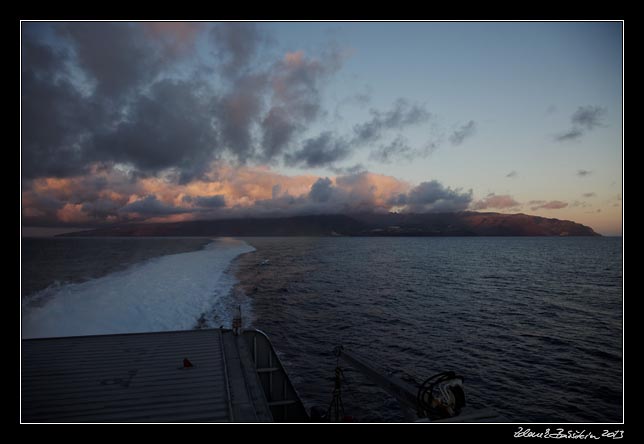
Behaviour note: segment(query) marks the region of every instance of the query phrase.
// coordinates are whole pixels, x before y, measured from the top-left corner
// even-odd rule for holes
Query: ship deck
[[[22,340],[21,422],[268,422],[273,420],[255,365],[242,337],[233,335],[232,330],[217,329],[36,339]],[[185,358],[192,366],[184,367]]]

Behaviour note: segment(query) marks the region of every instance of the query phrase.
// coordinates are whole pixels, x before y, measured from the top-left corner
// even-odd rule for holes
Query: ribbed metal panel
[[[22,345],[22,422],[186,422],[231,421],[226,376],[221,346],[220,330],[193,330],[189,331],[23,340]],[[184,357],[195,366],[191,368],[183,368]]]

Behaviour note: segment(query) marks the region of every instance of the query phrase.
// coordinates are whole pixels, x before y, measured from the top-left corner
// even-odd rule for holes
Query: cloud
[[[41,32],[27,32],[31,25],[26,23],[23,31],[21,76],[23,177],[69,177],[84,173],[97,164],[107,167],[124,166],[146,175],[166,174],[171,169],[183,183],[199,176],[210,161],[223,159],[240,163],[277,161],[323,112],[321,102],[324,83],[340,69],[346,54],[334,46],[314,55],[298,51],[275,57],[273,52],[261,52],[271,39],[260,25],[243,23],[210,24],[173,22],[119,23],[71,22],[46,25],[57,38],[51,39]],[[201,60],[195,49],[197,34],[209,28],[209,38],[205,42],[217,56],[214,60]]]
[[[21,44],[21,149],[23,216],[28,224],[97,224],[138,220],[174,220],[212,217],[224,214],[291,214],[308,211],[389,210],[391,197],[410,192],[411,186],[403,181],[365,171],[361,164],[350,167],[341,164],[359,149],[375,144],[374,159],[387,162],[427,156],[438,146],[435,141],[413,148],[399,132],[432,118],[426,107],[400,98],[385,110],[371,109],[365,121],[349,128],[348,133],[317,132],[318,124],[325,116],[323,93],[329,81],[342,67],[348,53],[333,45],[314,53],[300,50],[278,53],[263,25],[243,23],[119,22],[59,22],[42,24],[24,23]],[[337,175],[312,187],[321,178],[313,175],[282,176],[256,164],[272,165],[280,161],[289,166],[308,168],[326,167]],[[434,202],[413,202],[409,205],[448,206],[463,192],[446,189],[457,194]],[[368,96],[353,97],[355,103],[366,107]]]
[[[64,177],[85,172],[87,164],[83,150],[79,149],[88,134],[88,129],[101,117],[94,117],[96,109],[94,105],[88,102],[72,83],[72,74],[69,67],[72,57],[71,50],[58,48],[25,37],[22,42],[21,91],[21,122],[22,172],[23,177],[30,178],[53,174],[57,176]]]
[[[223,61],[221,68],[230,85],[229,90],[221,96],[215,108],[222,141],[242,164],[250,160],[272,162],[289,149],[295,137],[303,132],[321,115],[321,91],[326,80],[342,67],[343,54],[336,48],[324,51],[317,57],[306,55],[303,51],[287,52],[283,57],[268,64],[258,63],[259,50],[266,46],[271,39],[258,25],[246,23],[226,23],[217,25],[210,33],[216,46],[218,55]]]
[[[148,195],[140,199],[135,201],[120,208],[119,212],[124,213],[135,213],[142,216],[149,216],[168,215],[189,212],[189,210],[162,203],[155,195]]]
[[[580,177],[584,177],[588,176],[592,174],[592,171],[581,169],[579,169],[576,174]]]
[[[572,125],[576,125],[587,130],[591,130],[602,125],[602,119],[606,112],[605,108],[597,106],[580,106],[571,117]]]
[[[586,198],[596,197],[596,193],[592,192],[587,192],[589,193],[584,193],[582,196]]]
[[[509,178],[514,178],[518,177],[518,173],[514,170],[510,172],[504,177]]]
[[[162,222],[219,218],[303,215],[308,214],[347,214],[359,212],[388,212],[393,210],[407,212],[445,212],[466,210],[472,199],[472,192],[447,187],[437,181],[424,182],[415,187],[394,177],[363,171],[331,177],[320,177],[311,175],[289,176],[279,174],[265,167],[241,167],[212,165],[212,170],[202,177],[181,185],[160,177],[136,177],[113,170],[94,171],[94,175],[81,176],[72,178],[51,178],[34,180],[31,187],[23,192],[23,225],[31,226],[90,226],[137,221]]]
[[[508,195],[496,195],[492,193],[485,198],[475,202],[470,207],[475,210],[479,210],[492,208],[497,209],[506,209],[516,207],[520,205],[514,198]]]
[[[140,24],[148,34],[155,38],[161,39],[166,48],[169,53],[174,54],[193,48],[198,34],[204,27],[203,22],[144,22]]]
[[[215,46],[215,51],[220,61],[223,73],[228,77],[233,77],[245,74],[250,70],[251,64],[254,60],[260,48],[270,42],[270,38],[260,26],[254,23],[242,22],[226,22],[217,24],[210,30],[210,37]]]
[[[463,125],[453,132],[449,138],[450,142],[454,145],[458,145],[463,144],[464,140],[472,136],[476,131],[476,125],[475,121],[471,120]]]
[[[556,200],[547,202],[543,201],[530,201],[531,204],[537,204],[530,209],[534,211],[541,209],[561,209],[567,207],[568,203]]]
[[[80,208],[80,209],[85,215],[93,220],[106,220],[109,218],[118,218],[119,209],[123,207],[124,202],[120,199],[113,200],[109,198],[99,198],[95,200],[84,202]]]
[[[606,109],[602,107],[589,105],[587,106],[579,106],[578,108],[571,117],[572,128],[561,135],[555,137],[555,140],[560,141],[564,141],[575,140],[581,137],[588,132],[603,125],[602,121],[606,113]]]
[[[574,208],[579,207],[583,208],[590,207],[593,206],[584,201],[581,201],[575,200],[568,206]]]
[[[330,198],[332,194],[332,184],[331,180],[327,177],[318,179],[312,186],[309,195],[310,199],[315,202],[327,202]]]
[[[221,194],[210,196],[196,196],[194,197],[186,196],[182,199],[189,202],[194,203],[197,207],[212,208],[221,208],[226,206],[225,196]]]
[[[577,128],[573,128],[569,130],[569,131],[558,136],[556,138],[557,141],[564,141],[575,140],[581,137],[584,133],[583,129]]]
[[[354,133],[352,144],[358,146],[374,142],[380,139],[384,133],[390,130],[401,130],[407,127],[426,122],[431,116],[424,106],[417,104],[410,104],[407,100],[400,98],[394,104],[392,109],[384,112],[374,109],[370,110],[371,117],[368,121],[355,125],[353,129]]]
[[[228,91],[217,99],[214,108],[214,115],[217,119],[215,125],[220,134],[223,147],[234,155],[240,163],[245,163],[257,153],[253,136],[253,131],[256,124],[261,118],[263,98],[263,91],[266,86],[267,79],[261,75],[250,75],[237,79],[232,90]]]
[[[390,163],[394,161],[403,159],[409,161],[414,157],[414,151],[408,144],[407,139],[402,136],[399,136],[387,145],[382,145],[377,149],[371,152],[370,159],[385,163]]]
[[[418,158],[424,158],[430,155],[438,148],[438,144],[432,141],[428,142],[421,148],[412,148],[409,144],[408,140],[403,136],[399,135],[387,145],[381,145],[377,148],[371,151],[369,158],[382,163],[390,163],[404,161],[411,161]]]
[[[79,224],[89,226],[136,221],[170,221],[232,217],[346,213],[366,211],[385,212],[390,211],[393,197],[406,193],[412,188],[407,183],[392,177],[363,171],[331,177],[321,177],[310,175],[286,176],[275,172],[266,167],[241,167],[223,166],[213,163],[207,174],[184,184],[178,184],[166,178],[153,176],[141,177],[112,169],[96,170],[90,175],[65,178],[48,178],[36,179],[22,192],[23,226],[55,226]]]
[[[295,136],[300,133],[320,116],[322,107],[321,89],[326,81],[342,67],[343,54],[335,48],[324,53],[318,58],[307,57],[303,51],[286,53],[282,60],[276,63],[272,68],[270,81],[271,89],[271,96],[270,107],[261,123],[262,145],[264,152],[263,160],[274,158],[288,150]]]
[[[325,167],[335,172],[355,152],[373,143],[373,161],[391,162],[429,156],[439,144],[431,140],[422,146],[411,146],[398,132],[429,121],[431,114],[425,106],[400,98],[387,110],[370,109],[367,120],[355,125],[345,134],[311,132],[327,113],[323,106],[323,92],[328,82],[342,67],[348,52],[332,45],[314,54],[298,50],[278,54],[265,27],[256,23],[112,22],[70,22],[39,25],[51,32],[27,32],[33,25],[25,24],[22,37],[21,95],[22,174],[24,178],[54,177],[63,178],[86,174],[96,168],[126,169],[134,176],[172,177],[181,185],[204,176],[213,161],[241,165],[282,163],[302,168]],[[358,94],[350,100],[362,106],[366,105],[369,94]]]
[[[148,94],[138,96],[130,106],[128,117],[109,130],[96,134],[92,149],[88,150],[95,159],[129,164],[144,172],[155,173],[170,167],[176,167],[194,174],[199,171],[195,168],[213,159],[217,153],[218,142],[217,135],[208,112],[212,105],[209,99],[199,94],[193,83],[183,81],[162,80],[152,85]]]
[[[262,145],[264,148],[266,159],[271,159],[288,148],[292,140],[298,129],[298,124],[297,120],[285,107],[279,106],[274,106],[269,111],[261,123],[262,131]]]
[[[428,182],[424,182],[413,188],[409,192],[396,195],[388,202],[395,207],[399,207],[401,211],[406,212],[418,213],[433,212],[448,212],[465,210],[470,204],[472,200],[472,191],[462,192],[461,189],[453,189],[446,187],[436,180],[433,180]]]
[[[60,35],[68,39],[75,54],[78,65],[89,78],[95,83],[96,93],[103,99],[111,101],[117,99],[152,80],[162,68],[164,61],[161,45],[154,39],[150,39],[141,26],[137,23],[117,22],[71,22],[58,24],[56,29]]]
[[[286,164],[292,166],[301,166],[307,168],[311,168],[320,167],[332,164],[349,156],[350,152],[350,146],[344,139],[338,138],[330,131],[322,132],[318,137],[305,140],[301,149],[293,153],[289,153],[285,157]]]

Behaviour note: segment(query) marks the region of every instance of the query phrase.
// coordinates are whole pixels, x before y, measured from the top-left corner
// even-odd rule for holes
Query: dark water
[[[132,265],[155,257],[192,251],[196,250],[208,243],[208,239],[196,238],[91,238],[57,237],[59,238],[22,238],[22,295],[27,296],[48,287],[93,279],[122,270]]]
[[[613,238],[245,238],[257,251],[239,257],[232,267],[241,283],[230,298],[215,296],[213,311],[229,311],[234,304],[250,300],[246,320],[269,334],[307,406],[327,406],[331,398],[335,360],[331,350],[340,343],[402,379],[420,381],[440,371],[454,370],[464,376],[468,404],[474,407],[492,407],[514,422],[618,422],[622,420],[622,239]],[[202,308],[190,309],[190,303],[204,299],[200,292],[229,291],[232,279],[207,283],[210,272],[201,272],[194,251],[199,250],[210,240],[185,238],[22,239],[22,295],[46,295],[34,298],[48,321],[80,326],[98,312],[102,321],[128,325],[137,332],[137,326],[118,318],[119,309],[105,315],[106,299],[114,297],[119,306],[156,311],[171,329],[197,325]],[[403,421],[396,401],[346,366],[343,399],[347,413],[362,421]],[[222,244],[205,255],[214,274],[228,269],[232,257],[246,250]],[[229,325],[226,313],[219,313],[215,325]],[[176,254],[172,268],[158,257]],[[169,273],[173,288],[157,288]],[[156,294],[183,298],[155,301]],[[63,306],[81,304],[81,308]]]
[[[421,381],[439,371],[454,370],[464,375],[468,402],[473,407],[493,407],[512,422],[618,422],[622,420],[622,238],[247,238],[259,250],[242,257],[237,264],[238,274],[253,302],[254,326],[269,333],[307,405],[327,406],[331,398],[335,361],[331,350],[339,343],[404,379]],[[344,397],[346,412],[363,421],[398,421],[403,419],[394,400],[347,367]],[[264,259],[271,261],[268,265],[258,265]]]

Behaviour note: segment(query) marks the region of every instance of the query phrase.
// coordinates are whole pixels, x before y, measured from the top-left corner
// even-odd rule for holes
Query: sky
[[[623,53],[622,22],[21,22],[21,173],[22,227],[80,228],[122,223],[362,212],[427,212],[482,211],[529,214],[580,222],[605,235],[622,235],[622,113]]]

